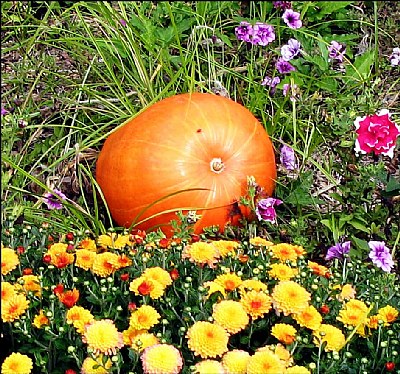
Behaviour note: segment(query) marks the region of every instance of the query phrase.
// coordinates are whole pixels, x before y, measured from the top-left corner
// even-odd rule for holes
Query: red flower
[[[69,241],[73,241],[74,239],[74,237],[73,233],[70,232],[66,234],[66,240]]]
[[[138,287],[138,290],[141,295],[148,295],[152,291],[154,287],[153,283],[147,281],[143,281]]]
[[[129,302],[128,305],[128,309],[131,311],[135,310],[137,306],[136,305],[134,302]]]
[[[53,242],[54,242],[54,239],[52,235],[48,235],[48,241]]]
[[[22,246],[18,246],[16,250],[18,254],[23,254],[25,252],[25,248]]]
[[[123,281],[127,281],[129,278],[129,274],[127,273],[123,273],[125,274],[121,274],[120,279]]]
[[[30,268],[26,268],[24,269],[23,270],[23,275],[29,275],[33,274],[33,270]]]
[[[197,234],[192,234],[191,237],[191,242],[194,243],[200,241],[200,236]]]
[[[173,280],[177,280],[179,277],[179,273],[177,269],[175,268],[171,270],[169,274],[170,274],[170,276]]]
[[[51,261],[51,256],[49,255],[44,255],[43,258],[43,262],[48,263],[52,262]]]
[[[170,242],[167,238],[163,238],[159,240],[159,246],[162,248],[167,248],[169,246]]]
[[[74,251],[74,245],[72,244],[68,244],[67,249],[66,250],[70,252]]]
[[[78,290],[74,288],[73,290],[69,290],[63,293],[57,295],[60,301],[68,308],[70,308],[75,305],[79,298],[79,290]]]
[[[77,374],[77,372],[75,370],[71,369],[67,369],[64,374]]]
[[[390,112],[386,109],[382,109],[377,114],[361,117],[357,117],[354,123],[356,130],[358,136],[355,143],[355,153],[364,153],[362,154],[373,152],[377,155],[382,154],[386,155],[392,158],[394,157],[394,151],[396,144],[396,140],[400,133],[400,127],[394,122],[390,120]]]
[[[59,284],[54,288],[53,293],[56,295],[60,294],[64,292],[64,286],[61,284]]]
[[[395,368],[395,363],[390,361],[386,363],[385,366],[387,371],[393,371]]]
[[[330,310],[329,306],[328,306],[324,304],[324,306],[323,304],[320,308],[320,312],[323,314],[328,314]]]

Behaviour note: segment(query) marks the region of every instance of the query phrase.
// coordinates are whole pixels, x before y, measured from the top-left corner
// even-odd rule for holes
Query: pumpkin
[[[267,195],[271,195],[275,187],[276,167],[273,146],[267,133],[263,127],[248,109],[228,98],[206,93],[177,94],[152,105],[114,132],[107,138],[99,155],[96,167],[96,179],[102,191],[113,218],[118,225],[149,231],[159,228],[168,236],[172,235],[170,221],[178,219],[177,211],[187,212],[193,210],[202,217],[193,225],[195,233],[201,233],[204,227],[218,225],[221,232],[227,223],[237,225],[242,214],[250,218],[250,209],[238,209],[239,198],[247,193],[248,176],[253,176],[258,185],[262,187]]]

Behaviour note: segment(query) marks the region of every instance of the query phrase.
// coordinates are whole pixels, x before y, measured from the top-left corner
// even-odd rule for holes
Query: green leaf
[[[339,10],[344,8],[353,3],[353,1],[320,1],[313,5],[317,8],[320,8],[319,15],[324,15],[331,14]]]
[[[365,232],[369,234],[371,230],[364,225],[361,221],[357,219],[353,219],[348,222],[350,225],[359,230]]]
[[[371,73],[371,68],[374,62],[375,55],[373,50],[368,50],[363,54],[356,57],[353,65],[346,65],[346,78],[353,78],[357,80],[364,80],[368,79]]]

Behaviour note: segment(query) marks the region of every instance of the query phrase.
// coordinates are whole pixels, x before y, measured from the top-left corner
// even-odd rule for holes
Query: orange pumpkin
[[[250,215],[249,209],[238,210],[238,202],[240,197],[247,193],[247,176],[254,176],[256,181],[270,196],[275,188],[276,168],[273,146],[264,128],[248,109],[228,98],[205,93],[193,93],[176,95],[155,103],[109,136],[100,152],[96,167],[96,179],[103,193],[113,218],[118,225],[128,227],[134,223],[136,228],[149,231],[160,227],[167,236],[172,235],[170,221],[177,218],[176,211],[196,210],[201,217],[195,224],[195,233],[200,233],[205,226],[218,225],[222,232],[226,223],[237,224],[240,214]]]

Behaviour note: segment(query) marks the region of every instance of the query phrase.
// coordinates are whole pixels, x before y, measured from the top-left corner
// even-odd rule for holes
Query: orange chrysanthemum
[[[80,293],[78,292],[80,291],[75,288],[73,290],[69,290],[61,293],[58,293],[57,295],[61,303],[62,303],[68,308],[70,308],[76,304],[76,303],[79,299]]]
[[[149,329],[158,323],[161,317],[159,313],[158,313],[156,309],[149,305],[143,305],[135,310],[131,315],[129,323],[131,328],[138,330],[147,330]]]
[[[296,335],[297,331],[293,326],[286,324],[282,323],[278,323],[273,326],[271,330],[271,334],[275,337],[281,342],[287,345],[291,344],[294,342]]]
[[[118,256],[117,262],[116,266],[118,270],[119,269],[130,266],[132,265],[132,261],[129,257],[124,254]]]
[[[38,277],[34,275],[25,275],[19,278],[18,279],[17,283],[15,286],[16,290],[21,289],[26,293],[31,292],[36,296],[40,297],[41,295],[42,288],[41,287],[40,282]]]
[[[117,270],[118,259],[118,255],[114,253],[108,252],[103,252],[105,253],[97,254],[93,263],[92,268],[93,273],[102,277],[106,277],[113,273],[113,272]]]
[[[317,263],[316,262],[308,261],[308,267],[312,270],[314,274],[321,276],[326,276],[329,272],[328,268]]]
[[[74,255],[70,253],[67,253],[67,251],[68,245],[64,243],[56,243],[52,245],[51,246],[46,254],[47,255],[49,255],[51,259],[50,263],[58,268],[63,268],[74,262]]]
[[[122,333],[118,332],[118,331],[112,320],[106,319],[101,320],[92,322],[85,327],[85,331],[82,337],[82,341],[87,344],[93,350],[93,354],[97,355],[101,353],[105,355],[116,355],[118,349],[122,348],[124,346]]]
[[[289,261],[296,261],[298,257],[298,255],[293,245],[286,243],[281,243],[273,245],[269,248],[272,252],[272,257],[278,259],[282,262]]]
[[[302,311],[293,315],[293,317],[299,324],[301,326],[314,330],[318,328],[322,322],[322,317],[318,310],[313,306],[309,305]]]
[[[92,268],[96,256],[96,252],[86,249],[81,249],[77,251],[76,252],[76,256],[75,265],[87,271],[88,270]]]
[[[162,284],[157,281],[142,276],[135,279],[130,283],[130,291],[134,292],[137,295],[144,295],[142,296],[149,295],[153,299],[157,299],[161,297],[164,293],[165,289]]]
[[[20,317],[28,308],[30,302],[24,294],[14,294],[8,301],[2,302],[1,307],[1,317],[4,322],[12,322]]]
[[[396,320],[399,314],[399,311],[395,308],[389,305],[386,306],[378,310],[377,318],[382,320],[383,321],[385,326],[389,326],[388,325]]]
[[[78,333],[83,334],[85,331],[85,326],[93,322],[94,321],[94,317],[89,310],[79,306],[74,306],[68,310],[66,314],[66,320],[68,324],[71,324],[76,328]]]
[[[282,280],[289,280],[295,276],[298,272],[298,270],[281,263],[277,263],[279,264],[273,264],[271,265],[271,269],[268,273],[270,277],[275,279]]]
[[[227,373],[246,374],[247,368],[247,364],[250,357],[249,353],[243,350],[234,349],[236,350],[229,351],[224,354],[222,358],[222,363]]]
[[[79,244],[77,245],[77,249],[82,249],[94,252],[98,251],[97,250],[96,242],[92,239],[88,238],[84,238],[86,239],[81,240]]]
[[[242,294],[240,301],[244,307],[246,311],[251,317],[253,320],[258,318],[269,312],[271,308],[271,298],[263,291],[250,291]]]
[[[195,263],[201,266],[203,266],[207,264],[210,268],[214,268],[219,259],[220,255],[217,249],[214,245],[210,243],[200,242],[195,242],[185,247],[182,253],[182,257],[183,259],[187,258],[191,262]]]
[[[274,243],[263,238],[259,237],[255,237],[250,239],[250,244],[254,245],[252,246],[263,247],[269,247],[273,245]]]
[[[283,363],[277,355],[273,353],[269,350],[263,350],[255,352],[249,359],[247,366],[247,374],[261,374],[259,373],[267,374],[271,374],[284,373],[285,367]]]
[[[218,241],[213,241],[211,242],[217,249],[221,257],[225,257],[229,254],[234,254],[238,247],[239,247],[239,243],[235,242],[236,241],[222,240],[216,240]]]
[[[40,310],[39,314],[36,315],[32,324],[37,328],[39,329],[43,326],[49,325],[49,320],[45,314],[44,316],[44,311],[42,310]]]
[[[313,331],[313,336],[314,336],[313,340],[314,344],[318,346],[326,343],[325,347],[325,351],[334,351],[338,352],[345,344],[345,337],[341,330],[334,326],[327,324],[321,324],[319,328]]]
[[[285,314],[283,315],[288,315],[292,313],[296,314],[301,312],[307,308],[309,301],[311,297],[310,293],[300,285],[293,281],[280,281],[274,288],[272,294],[273,305],[276,310]]]
[[[246,327],[249,322],[249,318],[247,313],[244,307],[240,302],[232,300],[224,300],[213,305],[213,312],[212,317],[214,318],[214,322],[219,325],[226,329],[230,334],[234,334],[242,330]]]
[[[2,275],[6,275],[17,267],[20,262],[17,254],[13,249],[6,247],[2,247],[1,250],[1,271]]]
[[[229,336],[226,330],[221,326],[205,321],[197,321],[188,329],[187,334],[188,342],[187,342],[189,349],[193,351],[195,355],[204,358],[214,358],[223,354],[228,351],[227,343],[228,345]]]
[[[1,282],[1,302],[4,303],[11,299],[16,293],[16,290],[14,285],[8,282]]]
[[[217,278],[213,281],[218,284],[219,284],[228,292],[232,291],[238,287],[242,284],[242,279],[234,273],[229,273],[231,274],[222,274],[216,277]]]
[[[13,352],[7,357],[5,359],[1,366],[1,374],[30,374],[33,369],[33,362],[31,358],[26,355],[22,354],[18,352],[17,353]]]

